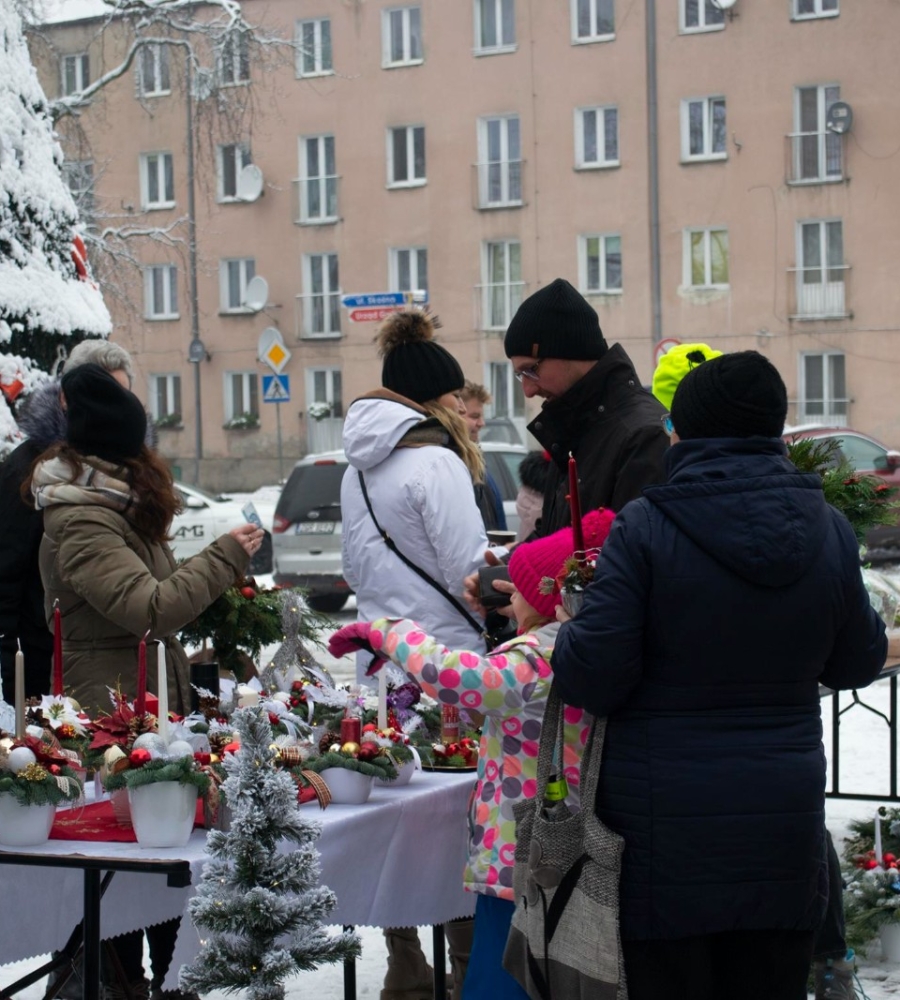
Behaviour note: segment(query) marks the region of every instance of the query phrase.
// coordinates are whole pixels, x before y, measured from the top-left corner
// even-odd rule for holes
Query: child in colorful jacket
[[[550,661],[558,625],[553,619],[561,599],[556,579],[573,548],[571,527],[515,548],[509,562],[509,576],[516,589],[511,604],[520,634],[489,654],[447,649],[409,620],[382,620],[348,625],[333,635],[328,649],[338,656],[364,647],[398,665],[432,697],[446,704],[481,713],[485,718],[480,747],[477,782],[469,813],[469,854],[463,877],[465,888],[476,893],[475,936],[463,993],[464,1000],[528,997],[502,966],[502,956],[514,908],[512,882],[515,845],[514,804],[535,794],[538,751],[543,715],[552,680]],[[566,708],[563,771],[569,787],[568,804],[577,808],[580,759],[591,719],[581,709]],[[607,536],[614,516],[610,510],[589,512],[583,519],[585,546],[598,550]]]

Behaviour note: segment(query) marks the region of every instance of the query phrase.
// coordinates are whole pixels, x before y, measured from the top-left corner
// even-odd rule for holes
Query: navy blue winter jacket
[[[622,882],[622,931],[624,939],[670,939],[740,929],[812,929],[820,924],[826,897],[824,834],[825,759],[822,746],[818,684],[843,689],[867,686],[883,667],[887,648],[884,625],[871,607],[861,579],[857,541],[845,518],[825,503],[818,475],[798,473],[778,439],[696,439],[675,444],[667,455],[668,484],[651,487],[618,514],[578,617],[561,628],[553,656],[554,674],[565,702],[609,718],[596,810],[603,822],[626,838]]]

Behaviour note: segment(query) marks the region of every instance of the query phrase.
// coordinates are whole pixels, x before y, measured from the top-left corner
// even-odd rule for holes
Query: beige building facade
[[[351,399],[379,383],[380,367],[372,345],[376,322],[354,322],[343,295],[422,291],[442,321],[441,340],[494,396],[493,412],[523,429],[528,414],[503,352],[503,332],[520,299],[560,275],[572,281],[595,307],[608,342],[621,342],[648,383],[660,342],[705,340],[721,350],[760,349],[780,368],[790,391],[792,423],[847,424],[900,447],[897,269],[900,258],[900,143],[893,95],[900,91],[900,6],[890,0],[740,0],[724,11],[712,0],[418,0],[246,0],[244,15],[299,41],[291,58],[263,70],[249,54],[231,50],[209,56],[220,85],[242,89],[248,107],[240,121],[211,117],[200,85],[188,107],[180,48],[148,50],[77,119],[60,123],[70,181],[93,212],[94,225],[152,232],[129,243],[142,268],[114,268],[117,290],[106,297],[117,320],[114,337],[136,356],[138,386],[160,428],[160,448],[184,477],[218,489],[252,487],[278,478],[278,417],[285,473],[300,454],[339,446],[342,415]],[[56,26],[33,48],[49,96],[84,86],[117,60],[125,42],[85,20]],[[265,402],[256,351],[262,331],[276,328],[288,353],[289,401]],[[187,111],[193,115],[197,252],[196,310],[190,290]],[[202,415],[202,458],[197,458],[197,398]],[[197,362],[188,359],[195,332],[204,346]]]

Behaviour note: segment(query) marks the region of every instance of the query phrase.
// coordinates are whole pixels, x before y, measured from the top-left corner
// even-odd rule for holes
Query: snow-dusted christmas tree
[[[205,993],[214,989],[245,990],[250,1000],[284,1000],[286,977],[359,954],[357,937],[347,932],[330,937],[323,922],[336,903],[334,894],[319,882],[318,854],[315,843],[320,831],[318,825],[303,818],[297,808],[296,787],[289,774],[273,767],[272,732],[264,711],[257,707],[238,710],[231,719],[242,743],[239,751],[224,758],[228,776],[222,787],[233,818],[229,832],[210,831],[206,843],[211,859],[205,866],[201,882],[188,910],[207,941],[195,962],[181,970],[180,988]],[[278,848],[283,839],[298,846],[285,852]]]
[[[77,210],[61,174],[62,153],[55,138],[47,105],[23,35],[22,22],[12,3],[0,2],[0,391],[0,458],[20,441],[10,404],[24,398],[53,372],[61,346],[66,352],[83,338],[109,335],[111,320],[99,291],[88,278],[82,245],[76,249]]]

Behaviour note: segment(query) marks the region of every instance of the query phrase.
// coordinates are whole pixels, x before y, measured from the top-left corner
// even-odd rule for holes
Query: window
[[[507,361],[489,363],[489,376],[488,380],[492,401],[492,416],[496,418],[506,418],[514,420],[525,417],[525,397],[520,383],[514,378],[512,365]]]
[[[333,73],[331,31],[330,18],[297,21],[295,39],[297,48],[296,73],[298,77],[328,75]]]
[[[680,0],[681,6],[681,17],[680,26],[682,31],[701,31],[718,30],[724,27],[724,11],[712,0]]]
[[[423,61],[421,23],[421,9],[417,6],[391,9],[382,11],[382,21],[383,67],[388,68],[398,66],[419,64]]]
[[[304,256],[304,286],[306,290],[304,297],[304,335],[311,337],[334,337],[340,335],[340,291],[337,254],[313,254]]]
[[[333,134],[300,138],[300,182],[301,210],[300,221],[304,223],[336,222],[338,217],[337,194],[337,180],[335,158],[335,139]]]
[[[505,207],[522,204],[522,172],[520,120],[517,116],[482,118],[479,123],[479,208]]]
[[[388,187],[417,186],[424,184],[426,179],[425,136],[425,126],[406,126],[388,129]]]
[[[516,44],[515,31],[515,0],[475,0],[475,49],[477,53],[485,54],[494,52],[514,50]]]
[[[246,304],[246,291],[248,283],[255,277],[255,258],[243,258],[241,259],[225,259],[220,261],[220,309],[224,312],[236,312],[243,313],[248,311]]]
[[[150,384],[149,403],[152,416],[155,422],[164,422],[171,426],[180,425],[182,421],[181,378],[179,374],[167,373],[163,374],[150,374]]]
[[[618,125],[618,112],[616,107],[577,108],[575,115],[576,168],[580,169],[619,166]]]
[[[237,188],[238,180],[241,170],[252,162],[251,154],[248,146],[242,143],[222,145],[218,147],[217,197],[219,201],[233,201],[238,200]]]
[[[621,236],[609,234],[583,236],[579,238],[579,272],[581,287],[585,294],[599,294],[622,293],[622,283]]]
[[[314,368],[306,370],[306,391],[307,407],[312,403],[327,404],[330,408],[329,417],[343,418],[342,387],[342,377],[340,368],[328,367],[326,368]]]
[[[143,209],[148,210],[173,207],[175,203],[174,186],[173,157],[171,153],[152,153],[141,155],[141,190]]]
[[[837,84],[795,88],[795,132],[791,135],[792,149],[792,181],[800,183],[834,181],[842,179],[842,143],[840,134],[826,130],[827,115],[832,105],[840,100],[840,88]]]
[[[840,426],[846,426],[849,400],[847,396],[845,368],[845,355],[840,352],[825,351],[818,353],[806,353],[801,355],[801,365],[800,412],[797,419],[802,423],[812,422]],[[863,468],[873,468],[864,464]]]
[[[66,55],[62,57],[60,70],[61,74],[61,91],[64,96],[71,96],[81,92],[90,84],[89,56],[85,53]]]
[[[169,51],[166,45],[150,43],[140,49],[139,66],[139,92],[141,96],[150,96],[170,94]]]
[[[145,318],[151,320],[165,320],[178,318],[179,314],[177,294],[177,268],[173,265],[154,265],[145,268]]]
[[[839,0],[793,0],[793,18],[802,19],[837,16],[839,12]]]
[[[727,158],[726,137],[726,103],[724,97],[708,97],[681,101],[681,125],[682,161],[722,159]]]
[[[572,40],[576,43],[580,43],[610,40],[614,37],[614,0],[571,0]]]
[[[845,274],[848,266],[844,263],[842,224],[840,220],[819,220],[799,223],[798,229],[797,249],[798,255],[797,280],[797,315],[804,317],[841,317],[845,315]]]
[[[90,219],[94,212],[94,186],[93,163],[89,161],[65,161],[62,170],[64,179],[74,199],[80,215],[83,220]]]
[[[219,80],[222,85],[234,85],[250,81],[250,66],[249,37],[247,31],[233,31],[227,35],[222,45],[218,60]]]
[[[390,290],[397,291],[428,291],[427,249],[423,247],[412,247],[408,248],[394,248],[389,251]]]
[[[226,372],[225,377],[225,392],[224,396],[226,425],[238,421],[242,418],[247,417],[252,418],[243,426],[257,426],[259,416],[258,387],[258,377],[255,371],[247,372]]]
[[[684,246],[684,282],[686,286],[699,288],[710,287],[727,287],[729,283],[729,249],[727,229],[710,229],[686,230]]]
[[[483,250],[483,279],[482,328],[489,330],[505,330],[522,301],[524,285],[521,279],[521,244],[517,241],[485,242]]]

